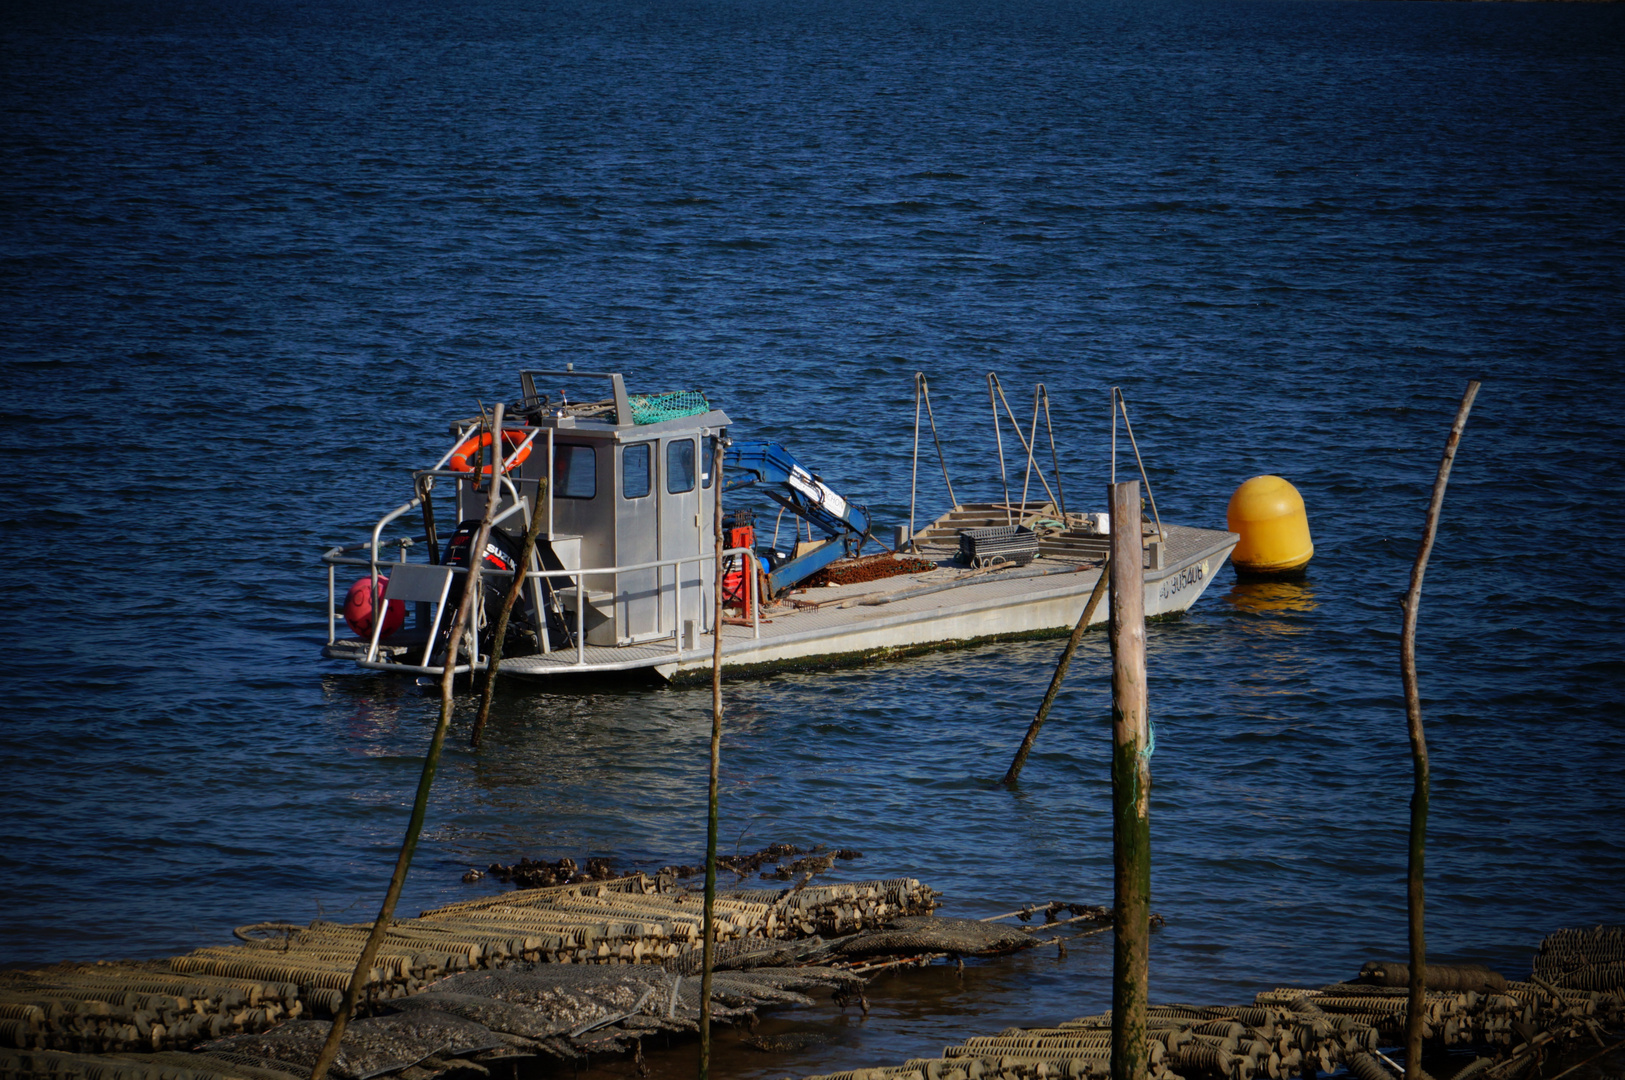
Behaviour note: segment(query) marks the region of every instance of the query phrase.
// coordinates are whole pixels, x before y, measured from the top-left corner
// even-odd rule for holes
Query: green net
[[[679,391],[659,394],[631,395],[629,401],[632,424],[643,425],[674,419],[702,414],[710,410],[709,402],[702,393],[694,391]]]

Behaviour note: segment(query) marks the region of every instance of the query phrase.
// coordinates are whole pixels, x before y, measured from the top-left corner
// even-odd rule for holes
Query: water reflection
[[[432,708],[410,683],[378,677],[347,677],[325,676],[322,681],[322,695],[330,716],[337,721],[351,752],[365,756],[382,756],[401,752],[396,744],[410,732],[403,730],[403,721],[420,713],[427,714]]]
[[[1313,584],[1310,580],[1278,581],[1251,581],[1237,580],[1223,599],[1235,611],[1265,617],[1285,615],[1306,614],[1314,611],[1319,606]]]

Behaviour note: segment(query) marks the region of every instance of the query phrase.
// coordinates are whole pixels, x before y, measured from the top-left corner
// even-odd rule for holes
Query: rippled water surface
[[[1278,471],[1304,491],[1319,553],[1304,585],[1236,585],[1226,571],[1184,620],[1152,628],[1154,906],[1168,921],[1153,943],[1153,997],[1227,1001],[1285,981],[1330,980],[1404,948],[1403,841],[1410,773],[1397,668],[1399,607],[1448,420],[1469,376],[1485,380],[1456,467],[1422,610],[1419,659],[1436,779],[1430,851],[1430,955],[1523,968],[1537,938],[1557,926],[1619,921],[1625,873],[1622,585],[1613,544],[1624,529],[1625,10],[1616,5],[1281,2],[875,3],[121,3],[15,4],[0,15],[0,454],[5,464],[4,836],[0,859],[0,961],[170,955],[262,919],[371,918],[393,859],[436,708],[413,687],[322,660],[322,548],[355,540],[444,446],[446,420],[514,393],[522,363],[625,370],[634,389],[704,388],[749,436],[782,440],[887,524],[907,516],[913,370],[929,373],[960,498],[991,498],[998,481],[981,378],[995,368],[1023,409],[1037,380],[1049,385],[1073,503],[1104,504],[1107,387],[1124,387],[1164,518],[1213,526],[1240,479]],[[724,846],[822,842],[865,851],[848,876],[916,875],[943,890],[947,914],[988,915],[1029,900],[1110,898],[1105,653],[1091,634],[1018,790],[993,789],[1053,668],[1055,642],[1017,643],[728,686],[723,772]],[[636,868],[699,857],[709,692],[634,684],[502,692],[482,751],[449,745],[403,912],[496,886],[461,884],[464,868],[522,856],[599,855]],[[1111,946],[1104,936],[1055,954],[884,979],[869,1017],[808,1012],[836,1041],[793,1062],[725,1050],[728,1075],[779,1075],[930,1053],[960,1033],[1074,1017],[1107,1004]]]

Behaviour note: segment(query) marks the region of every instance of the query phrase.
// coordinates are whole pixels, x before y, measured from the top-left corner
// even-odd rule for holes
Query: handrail
[[[563,570],[541,570],[527,571],[527,577],[572,577],[578,574],[592,576],[622,573],[673,566],[701,560],[712,560],[714,555],[708,552],[639,563]],[[349,558],[334,554],[345,549],[335,547],[322,555],[322,562],[338,565],[369,566],[370,560]],[[755,554],[748,548],[730,548],[723,551],[724,557],[738,554]],[[468,567],[448,566],[443,567],[449,572],[456,574],[468,573]],[[482,572],[500,577],[508,575],[512,572],[487,569]],[[504,515],[511,515],[516,508],[510,508]],[[351,545],[351,549],[368,545]]]
[[[458,434],[451,446],[430,470],[422,470],[422,472],[432,473],[442,469],[460,446],[468,439],[471,433],[481,426],[479,423],[472,423]]]
[[[576,594],[575,628],[576,662],[570,667],[586,669],[585,646],[586,577],[610,575],[670,567],[676,569],[671,584],[661,582],[658,587],[662,594],[668,587],[674,592],[674,655],[682,655],[681,595],[684,587],[681,567],[691,563],[708,564],[716,558],[711,552],[686,555],[631,564],[558,570],[522,570],[526,580],[569,579]],[[323,554],[323,561],[329,565],[329,643],[336,641],[335,598],[333,566],[348,565],[372,568],[375,576],[379,565],[375,560],[344,557],[343,551],[372,546],[368,544],[335,547]],[[747,546],[723,549],[723,558],[740,556],[746,567],[745,575],[753,639],[760,639],[760,607],[757,582],[749,567],[756,554]],[[376,658],[379,641],[377,631],[383,622],[381,618],[376,621],[366,657],[358,663],[366,667],[426,675],[443,674],[444,667],[379,662]],[[470,658],[470,665],[458,665],[457,672],[483,670],[484,662],[476,655]],[[483,574],[496,578],[511,577],[515,571],[484,570]],[[448,574],[468,574],[471,567],[443,566]],[[499,520],[529,505],[522,500],[501,514]],[[441,616],[437,613],[429,637],[438,629]],[[722,625],[712,627],[712,633],[722,633]]]
[[[378,545],[382,529],[387,524],[421,505],[421,498],[414,497],[413,499],[385,515],[374,527],[371,534],[370,547],[373,563],[377,562]]]
[[[534,443],[542,429],[533,427],[525,438],[513,450],[507,457],[510,462]],[[516,500],[520,497],[512,479],[509,474],[516,466],[509,463],[502,471],[500,480],[507,485]],[[476,491],[479,478],[487,466],[482,465],[469,474],[461,474],[475,477]],[[518,429],[505,427],[504,431]],[[494,450],[494,460],[497,455]]]
[[[343,558],[343,553],[371,548],[370,541],[356,544],[336,546],[323,553],[320,561],[328,567],[328,616],[329,628],[328,645],[334,644],[337,640],[336,627],[336,590],[335,567],[342,565],[351,565],[371,568],[377,565],[374,560],[349,559]],[[414,539],[407,537],[391,541],[390,545],[397,547],[400,561],[405,562],[405,548],[413,546]]]
[[[472,426],[465,429],[451,449],[447,451],[435,465],[429,468],[414,470],[412,474],[415,479],[425,476],[458,480],[466,479],[479,473],[447,468],[446,464],[457,448],[467,439],[468,433],[474,430]],[[516,455],[526,447],[534,443],[543,429],[536,428],[531,430],[518,446],[513,449],[511,456]],[[511,481],[510,470],[505,470],[502,479]],[[520,430],[506,427],[503,430]],[[481,465],[481,471],[488,467]]]
[[[421,505],[421,498],[415,498],[383,516],[373,528],[368,546],[372,556],[367,564],[371,580],[370,588],[373,610],[379,610],[378,567],[378,550],[381,530],[390,522]],[[329,605],[330,643],[336,639],[336,624],[332,612],[335,584],[331,567],[334,563],[324,557],[324,561],[329,563],[329,581],[330,601]],[[381,617],[375,620],[375,630],[369,652],[369,658],[376,649],[378,634],[383,622]]]
[[[369,571],[374,611],[382,610],[378,584],[380,578],[378,552],[381,531],[385,525],[420,505],[422,498],[415,498],[383,517],[375,526],[368,543],[336,546],[323,553],[320,561],[328,566],[328,599],[329,645],[337,642],[335,605],[336,601],[336,582],[334,568],[341,565],[363,567]],[[513,494],[516,501],[493,519],[493,524],[503,521],[515,513],[528,508],[528,503],[505,475],[502,479]],[[376,619],[367,659],[372,660],[378,648],[383,618]],[[367,549],[372,554],[369,559],[345,558],[344,552]],[[412,538],[400,538],[392,542],[401,549],[401,561],[404,561],[404,548],[413,544]],[[446,567],[451,573],[467,573],[467,567]]]

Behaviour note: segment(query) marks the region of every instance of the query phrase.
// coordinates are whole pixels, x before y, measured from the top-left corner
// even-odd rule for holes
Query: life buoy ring
[[[481,461],[484,450],[492,445],[492,434],[487,431],[471,437],[458,446],[449,459],[448,466],[451,470],[459,472],[475,472],[477,463]],[[533,447],[526,443],[526,434],[521,431],[504,429],[502,433],[504,448],[503,474],[507,474],[527,460]],[[476,480],[476,488],[480,479],[488,479],[492,471],[490,464],[478,467],[479,476]]]

